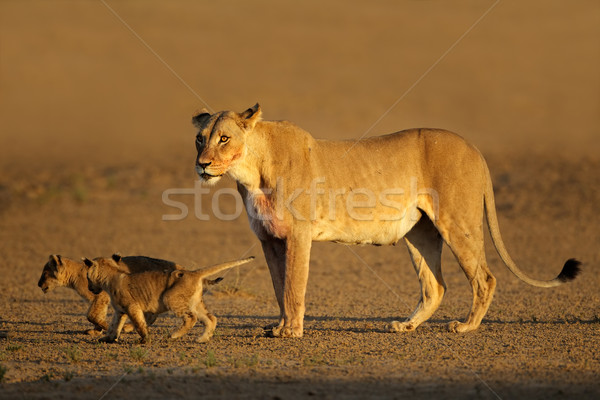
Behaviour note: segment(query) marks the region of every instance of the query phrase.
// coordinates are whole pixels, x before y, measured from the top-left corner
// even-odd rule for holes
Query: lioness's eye
[[[204,139],[203,136],[199,135],[196,138],[196,142],[200,144],[202,144]]]
[[[220,143],[224,143],[228,142],[229,138],[230,137],[225,136],[221,136],[220,139]]]

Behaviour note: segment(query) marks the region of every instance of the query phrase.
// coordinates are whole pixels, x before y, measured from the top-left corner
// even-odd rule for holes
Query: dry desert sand
[[[600,6],[597,1],[396,1],[366,2],[17,1],[0,0],[0,317],[0,398],[237,398],[383,398],[584,399],[600,397],[600,245],[600,44]],[[209,193],[178,196],[191,210],[187,218],[173,222],[161,217],[179,212],[161,201],[166,188],[195,188],[192,113],[200,108],[243,110],[258,101],[262,104],[265,119],[290,119],[319,138],[359,138],[414,127],[441,127],[461,134],[484,152],[492,172],[502,234],[512,256],[526,273],[540,279],[554,278],[567,258],[576,257],[585,263],[579,279],[556,289],[531,288],[510,274],[487,239],[488,264],[498,281],[494,300],[479,330],[464,335],[445,332],[448,321],[466,317],[471,302],[470,286],[447,248],[444,252],[444,275],[449,289],[439,311],[413,334],[386,333],[387,323],[410,315],[418,300],[419,287],[405,247],[357,247],[316,242],[312,252],[304,339],[266,339],[261,327],[274,321],[278,312],[264,257],[244,215],[227,222],[213,217],[213,193],[220,188],[234,188],[234,181],[225,179]],[[120,344],[100,344],[87,334],[86,305],[72,290],[59,289],[44,295],[36,284],[49,253],[72,257],[109,255],[116,251],[170,259],[192,268],[250,255],[258,257],[253,265],[233,270],[204,299],[219,320],[215,337],[206,345],[193,342],[201,328],[176,342],[165,335],[179,322],[171,315],[162,316],[151,329],[152,344],[140,346],[137,334],[126,334]],[[236,211],[229,195],[215,203],[223,213]],[[193,211],[211,214],[209,222],[197,219]]]

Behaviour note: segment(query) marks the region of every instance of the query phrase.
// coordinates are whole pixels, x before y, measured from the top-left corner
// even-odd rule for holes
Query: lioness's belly
[[[404,237],[416,223],[420,215],[415,208],[415,213],[411,212],[407,212],[403,218],[398,218],[394,220],[381,220],[377,219],[369,221],[362,221],[343,219],[339,219],[334,221],[322,220],[318,220],[312,221],[312,239],[315,241],[330,241],[347,244],[363,244],[386,245],[394,244]]]

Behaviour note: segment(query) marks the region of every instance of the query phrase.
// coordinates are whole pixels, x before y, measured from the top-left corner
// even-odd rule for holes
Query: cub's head
[[[261,117],[261,110],[258,103],[252,107],[241,113],[226,111],[218,112],[214,114],[201,113],[193,117],[192,122],[198,130],[196,137],[197,156],[196,161],[196,171],[203,181],[210,184],[214,184],[238,162],[246,156],[246,136],[254,127]]]
[[[42,290],[45,293],[52,290],[56,287],[64,286],[68,286],[66,269],[68,268],[67,263],[72,263],[73,261],[67,259],[63,259],[60,255],[50,255],[48,261],[43,268],[42,274],[38,282],[38,285]]]
[[[95,260],[91,260],[87,258],[83,258],[84,265],[87,267],[88,289],[90,291],[95,295],[99,294],[102,290],[101,283],[103,279],[102,269],[99,265]]]
[[[109,268],[115,268],[124,273],[129,273],[129,269],[127,265],[123,262],[122,257],[119,253],[115,253],[110,257],[98,257],[93,260],[96,265],[97,263],[98,268],[102,269]]]

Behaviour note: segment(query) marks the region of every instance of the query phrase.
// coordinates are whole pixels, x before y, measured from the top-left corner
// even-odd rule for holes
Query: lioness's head
[[[254,127],[261,117],[261,110],[258,103],[240,114],[230,111],[224,111],[213,114],[201,113],[193,117],[192,122],[198,130],[196,141],[197,154],[196,163],[196,171],[202,180],[207,183],[214,184],[238,162],[246,156],[246,136]]]
[[[45,293],[52,290],[56,287],[64,286],[68,285],[65,262],[74,262],[67,259],[63,260],[60,255],[50,255],[48,262],[44,266],[41,277],[38,282],[38,285],[42,290]]]

